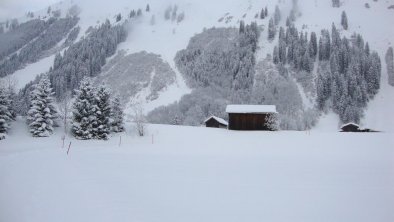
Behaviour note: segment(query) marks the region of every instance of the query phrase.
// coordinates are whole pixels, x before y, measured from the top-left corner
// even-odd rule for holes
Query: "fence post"
[[[118,145],[120,148],[121,144],[121,135],[119,138],[119,145]]]
[[[71,142],[70,141],[69,146],[67,152],[67,156],[69,153],[69,151],[71,146]]]

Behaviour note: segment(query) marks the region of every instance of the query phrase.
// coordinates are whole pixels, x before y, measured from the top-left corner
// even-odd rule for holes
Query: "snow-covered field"
[[[6,140],[0,141],[0,221],[12,222],[81,221],[151,221],[303,221],[368,222],[372,221],[387,222],[394,221],[394,142],[392,133],[374,133],[298,132],[241,132],[193,127],[149,125],[147,137],[136,137],[129,123],[127,133],[114,135],[109,141],[80,141],[66,138],[66,144],[72,141],[69,156],[61,145],[62,130],[58,129],[51,138],[33,138],[28,135],[23,121],[18,119]],[[119,147],[120,135],[122,139]]]

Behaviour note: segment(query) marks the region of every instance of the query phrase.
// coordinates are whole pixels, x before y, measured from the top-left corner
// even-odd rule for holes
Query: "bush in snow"
[[[278,115],[276,114],[272,114],[268,116],[266,120],[265,125],[268,129],[272,131],[276,131],[279,130],[279,122]]]
[[[46,137],[53,133],[54,122],[57,117],[57,112],[55,108],[52,96],[53,94],[49,79],[45,75],[39,83],[34,86],[34,90],[32,91],[30,108],[28,112],[28,117],[27,119],[29,124],[30,132],[34,137]]]

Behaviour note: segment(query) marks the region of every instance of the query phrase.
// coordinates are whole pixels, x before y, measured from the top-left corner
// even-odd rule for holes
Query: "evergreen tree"
[[[119,22],[122,18],[121,14],[119,13],[116,17],[116,22]]]
[[[340,7],[340,0],[332,0],[332,6],[335,7]]]
[[[269,40],[273,40],[275,37],[276,32],[276,28],[274,24],[274,22],[272,18],[271,17],[269,21],[268,32],[268,38]]]
[[[111,111],[111,119],[112,117],[111,124],[111,128],[113,132],[122,132],[125,130],[124,125],[123,119],[124,117],[123,109],[121,107],[120,101],[119,97],[115,96],[112,100]]]
[[[279,43],[279,49],[278,47],[279,55],[279,61],[284,64],[286,63],[286,44],[284,40],[280,40]]]
[[[240,23],[239,29],[239,33],[244,33],[245,31],[245,24],[243,20],[241,20]]]
[[[290,19],[288,16],[286,19],[286,26],[288,27],[292,24]]]
[[[277,64],[280,62],[279,54],[279,51],[277,46],[274,47],[273,56],[273,61],[276,65]]]
[[[150,7],[148,3],[146,7],[146,12],[149,12],[150,11]]]
[[[268,10],[267,5],[264,10],[265,16],[266,18],[268,15]]]
[[[394,71],[393,48],[391,47],[389,47],[386,53],[385,59],[386,61],[388,77],[388,83],[392,86],[394,86]]]
[[[97,108],[96,115],[96,120],[97,118],[96,124],[98,125],[92,125],[95,130],[94,134],[94,138],[107,140],[109,138],[110,130],[111,130],[110,125],[111,106],[110,101],[110,94],[109,89],[102,85],[97,90],[96,97],[95,95]]]
[[[139,16],[137,17],[142,16],[142,11],[143,10],[139,9],[137,10],[137,14],[135,15]]]
[[[370,54],[370,49],[368,41],[365,46],[365,53],[368,57]]]
[[[55,108],[52,95],[54,94],[51,87],[50,82],[47,76],[43,76],[39,83],[34,86],[34,90],[32,91],[30,108],[28,112],[28,121],[31,134],[35,137],[46,137],[52,134],[54,125],[56,124],[55,121],[57,117],[57,112]]]
[[[80,85],[79,90],[76,90],[76,98],[73,104],[73,113],[72,132],[74,136],[78,139],[92,139],[94,136],[96,130],[93,127],[98,125],[96,116],[98,109],[95,98],[95,90],[88,79],[85,78]]]
[[[131,9],[129,16],[130,18],[134,18],[136,15],[136,13],[134,9],[132,11]]]
[[[274,24],[277,25],[278,25],[281,19],[281,13],[278,6],[275,7],[274,18]]]
[[[260,14],[260,19],[264,19],[265,17],[264,7],[263,9],[262,7]]]
[[[312,65],[311,61],[310,60],[310,55],[308,50],[307,50],[304,55],[302,59],[302,70],[304,70],[308,72],[311,72],[313,68]]]
[[[314,32],[312,32],[310,36],[309,48],[309,52],[311,56],[311,57],[316,58],[317,52],[318,51],[317,44],[317,40],[316,33]]]
[[[9,128],[9,123],[11,119],[11,114],[9,111],[9,103],[10,105],[6,91],[4,88],[0,87],[0,140],[5,139],[5,136]]]
[[[341,24],[346,31],[348,28],[348,21],[347,16],[345,11],[343,11],[341,17]]]

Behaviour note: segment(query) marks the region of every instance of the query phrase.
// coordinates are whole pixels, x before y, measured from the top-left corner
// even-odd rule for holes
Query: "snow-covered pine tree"
[[[343,11],[341,17],[341,24],[346,31],[348,28],[348,21],[347,16],[345,11]]]
[[[279,51],[277,46],[274,47],[273,56],[273,61],[276,65],[277,64],[280,62]]]
[[[318,48],[317,47],[317,40],[316,33],[314,32],[312,32],[310,36],[309,49],[309,55],[310,53],[311,57],[316,58]]]
[[[98,139],[101,139],[108,140],[111,129],[110,122],[111,109],[110,98],[110,92],[106,86],[102,85],[97,89],[96,98],[95,96],[96,100],[97,107],[96,116],[97,120],[96,122],[97,126],[92,126],[96,129],[94,133],[94,137]]]
[[[119,22],[122,18],[121,14],[119,13],[116,17],[116,22]]]
[[[262,8],[260,14],[260,19],[264,19],[265,17],[265,13],[264,8]]]
[[[27,119],[29,124],[30,132],[34,137],[46,137],[52,134],[55,121],[57,117],[57,113],[56,109],[54,105],[53,94],[50,82],[47,76],[43,76],[39,83],[34,86],[34,90],[32,91],[30,108],[28,112],[28,116]]]
[[[339,9],[340,5],[340,0],[332,0],[332,6],[334,7],[338,7]]]
[[[274,18],[274,24],[277,25],[278,25],[281,19],[281,13],[278,6],[275,7]]]
[[[0,140],[5,139],[6,134],[9,128],[9,122],[11,119],[12,114],[9,111],[9,103],[10,105],[6,91],[3,87],[0,87]]]
[[[385,59],[386,61],[388,77],[388,83],[392,86],[394,86],[394,67],[393,52],[393,48],[391,47],[389,47],[386,53]]]
[[[243,20],[241,20],[240,23],[239,29],[239,33],[244,33],[245,31],[245,24]]]
[[[132,10],[131,10],[129,14],[129,18],[132,18],[136,16],[136,13],[134,9]]]
[[[143,16],[142,15],[142,11],[143,10],[139,9],[137,11],[137,15],[136,13],[137,17]]]
[[[264,10],[265,17],[269,16],[268,15],[268,10],[267,5]]]
[[[150,7],[148,3],[146,7],[146,12],[149,12],[150,11]]]
[[[86,78],[82,80],[80,85],[79,90],[76,90],[76,98],[73,104],[73,113],[72,132],[74,136],[78,139],[92,139],[95,131],[92,127],[97,125],[97,116],[96,118],[97,107],[95,99],[95,90],[90,81]]]
[[[123,110],[121,106],[119,97],[115,95],[111,102],[112,103],[111,106],[111,128],[113,132],[122,132],[125,130],[123,121],[124,115]]]
[[[271,17],[269,21],[268,32],[268,38],[269,40],[273,40],[275,37],[276,32],[276,28],[274,24],[274,22],[272,18]]]

